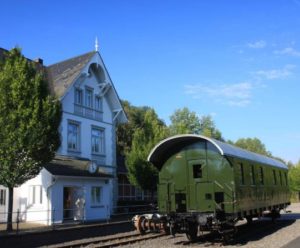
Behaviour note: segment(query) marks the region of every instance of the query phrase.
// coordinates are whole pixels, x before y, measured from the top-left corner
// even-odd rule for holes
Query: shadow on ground
[[[114,223],[106,225],[99,225],[83,226],[75,228],[63,229],[56,230],[43,232],[24,233],[17,235],[10,235],[0,236],[0,241],[1,247],[14,247],[18,248],[37,247],[44,246],[66,242],[76,240],[88,238],[92,238],[96,237],[103,236],[132,231],[134,230],[132,223],[128,222],[121,222],[119,223]]]

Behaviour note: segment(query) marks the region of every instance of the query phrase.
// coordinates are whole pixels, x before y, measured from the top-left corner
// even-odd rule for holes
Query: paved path
[[[300,246],[300,237],[299,237],[295,239],[286,245],[281,248],[299,248]]]

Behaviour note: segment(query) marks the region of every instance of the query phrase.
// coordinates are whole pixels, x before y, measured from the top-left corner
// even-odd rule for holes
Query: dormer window
[[[87,107],[92,108],[93,106],[93,90],[89,88],[86,88],[85,95],[85,103]]]
[[[83,103],[83,97],[82,90],[80,89],[75,89],[75,103],[79,105],[82,105]]]

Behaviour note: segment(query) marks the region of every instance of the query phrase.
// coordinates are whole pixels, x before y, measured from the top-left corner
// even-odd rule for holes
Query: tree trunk
[[[12,220],[13,212],[13,189],[14,191],[13,187],[10,187],[8,188],[9,192],[8,206],[7,223],[7,227],[6,229],[8,232],[13,230]]]

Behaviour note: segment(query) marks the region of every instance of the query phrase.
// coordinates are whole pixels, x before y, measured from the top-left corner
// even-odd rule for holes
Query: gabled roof
[[[205,140],[215,146],[222,156],[226,156],[239,158],[244,159],[251,161],[286,169],[288,167],[283,163],[275,159],[266,156],[251,152],[217,140],[200,135],[190,134],[184,134],[182,135],[178,135],[170,137],[162,141],[155,146],[150,153],[148,157],[148,161],[152,162],[156,167],[160,169],[164,163],[169,157],[173,153],[180,150],[185,146],[201,140]]]
[[[50,83],[51,92],[55,94],[59,98],[63,96],[68,88],[71,86],[74,81],[79,75],[82,70],[91,59],[96,52],[89,52],[82,55],[63,61],[46,67],[47,75],[48,75],[48,79]]]
[[[98,169],[93,173],[89,172],[89,166],[91,162],[91,160],[87,159],[70,157],[64,156],[59,156],[57,155],[52,161],[44,166],[45,169],[55,176],[62,176],[83,177],[90,177],[111,178],[114,176],[110,174],[108,174],[103,172]]]
[[[94,64],[101,65],[103,71],[106,76],[105,82],[99,82],[99,84],[106,84],[110,86],[105,88],[107,88],[109,92],[109,101],[112,107],[112,110],[114,114],[114,120],[116,120],[120,123],[126,123],[128,120],[121,103],[115,88],[99,52],[93,51],[53,64],[49,66],[44,66],[38,62],[33,61],[36,65],[39,70],[43,69],[46,73],[49,85],[50,93],[61,99],[64,97],[73,84],[75,84],[81,76],[88,76],[89,72],[89,66],[94,63]],[[5,58],[5,52],[9,52],[7,50],[0,48],[0,60]],[[30,59],[27,60],[31,61]]]

